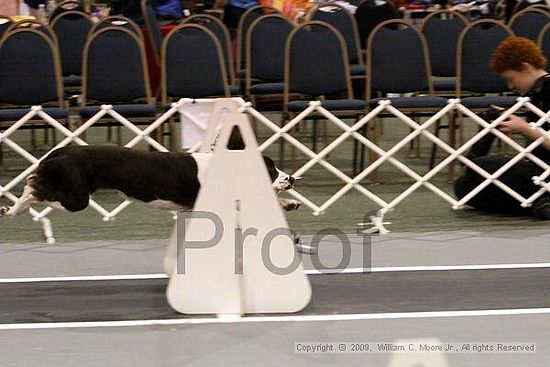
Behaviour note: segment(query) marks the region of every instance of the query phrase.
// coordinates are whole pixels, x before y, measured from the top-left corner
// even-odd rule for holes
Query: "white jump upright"
[[[178,111],[180,115],[181,125],[181,143],[183,148],[189,152],[195,153],[211,153],[213,150],[219,137],[221,127],[227,119],[229,112],[238,113],[244,103],[241,98],[218,98],[216,99],[207,99],[197,100],[183,99],[178,102]],[[176,262],[177,252],[176,226],[175,225],[169,240],[163,263],[164,271],[169,277],[173,270],[174,263]]]
[[[176,311],[187,314],[242,315],[252,313],[276,313],[297,312],[307,305],[311,297],[311,288],[303,269],[300,255],[295,249],[286,220],[273,189],[256,141],[246,115],[232,107],[227,113],[193,211],[186,216],[185,233],[178,233],[179,238],[177,260],[173,265],[167,291],[168,302]],[[246,147],[242,150],[228,150],[227,146],[233,127],[239,128]]]

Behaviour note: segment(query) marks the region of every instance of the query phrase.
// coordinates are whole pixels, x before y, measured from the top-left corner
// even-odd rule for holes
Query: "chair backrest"
[[[13,23],[13,22],[10,17],[6,16],[0,15],[0,39],[4,33]]]
[[[531,9],[539,9],[543,10],[547,12],[550,12],[550,5],[546,0],[546,3],[538,3],[534,4],[529,7]]]
[[[49,18],[50,24],[56,18],[60,15],[66,12],[72,11],[85,12],[85,8],[84,7],[80,2],[81,1],[73,0],[67,0],[58,4],[55,8],[50,15],[50,20]]]
[[[34,28],[17,28],[6,32],[0,42],[0,103],[20,105],[39,105],[49,102],[54,102],[60,107],[64,106],[63,97],[63,89],[61,81],[61,68],[57,45],[44,33]]]
[[[244,68],[244,60],[245,56],[244,53],[246,49],[246,35],[249,27],[254,20],[266,14],[267,12],[272,13],[280,14],[280,11],[272,6],[259,5],[251,8],[247,10],[243,13],[239,19],[237,30],[236,39],[236,68],[240,69]]]
[[[300,25],[289,34],[285,47],[285,77],[284,102],[288,103],[290,93],[299,93],[314,96],[345,94],[347,98],[352,98],[352,90],[349,69],[349,62],[345,40],[338,30],[331,25],[324,22],[310,21]]]
[[[148,40],[154,52],[157,65],[160,63],[160,52],[162,44],[162,35],[160,23],[158,21],[156,12],[149,0],[141,0],[141,10],[142,16],[144,20],[147,31],[148,36]]]
[[[457,70],[457,75],[456,92],[459,97],[462,91],[467,91],[477,93],[500,93],[507,91],[507,86],[504,80],[495,72],[490,67],[490,63],[491,55],[503,40],[508,37],[514,34],[506,25],[498,21],[487,19],[483,19],[471,23],[464,29],[459,38],[457,45],[457,60],[456,64]]]
[[[54,32],[49,25],[45,24],[38,20],[34,19],[25,19],[12,23],[5,31],[6,33],[12,30],[19,29],[32,28],[37,30],[43,33],[48,37],[53,40],[57,46],[57,38]]]
[[[164,40],[161,53],[161,90],[163,103],[167,103],[172,98],[196,98],[212,96],[222,96],[229,97],[229,88],[227,82],[227,74],[225,68],[222,49],[220,43],[212,31],[200,25],[187,23],[179,25],[170,32]]]
[[[222,48],[227,74],[228,72],[228,80],[229,84],[233,84],[235,78],[233,54],[231,47],[230,35],[228,29],[220,19],[208,14],[195,14],[185,19],[183,23],[198,24],[203,26],[213,32],[219,41]]]
[[[247,33],[246,65],[246,80],[247,90],[251,88],[252,79],[257,79],[268,82],[280,82],[284,80],[285,50],[286,41],[291,31],[295,28],[295,24],[279,14],[269,14],[256,19],[250,26]]]
[[[93,25],[89,16],[85,13],[77,11],[67,11],[58,15],[51,24],[52,29],[56,35],[58,40],[63,72],[63,76],[76,75],[81,75],[82,71],[82,54],[87,38],[89,32]]]
[[[550,22],[550,12],[537,8],[532,8],[530,7],[513,15],[509,22],[509,26],[516,36],[528,38],[536,42],[541,29]]]
[[[547,59],[550,60],[550,23],[548,23],[541,31],[538,38],[538,42],[537,42],[539,46],[543,51]]]
[[[455,76],[456,70],[456,49],[458,38],[460,34],[469,22],[468,19],[461,14],[450,10],[443,10],[431,13],[423,20],[421,30],[427,42],[430,56],[432,75],[442,77],[450,77]]]
[[[85,46],[83,54],[82,101],[83,106],[90,100],[113,103],[130,102],[145,98],[147,102],[151,101],[148,71],[143,40],[133,32],[123,27],[108,26],[91,33]]]
[[[383,0],[363,0],[356,9],[355,15],[354,13],[357,22],[361,47],[365,50],[368,37],[373,29],[379,24],[387,20],[400,18],[399,12],[397,10],[391,2]]]
[[[351,63],[363,64],[363,61],[360,55],[360,45],[358,28],[354,16],[347,11],[344,7],[336,3],[322,3],[311,8],[307,17],[311,20],[322,21],[326,22],[334,26],[339,31],[340,31],[346,42],[347,49],[349,58]]]
[[[106,27],[112,27],[128,29],[139,37],[143,42],[143,34],[139,25],[133,20],[123,16],[115,15],[104,18],[95,24],[90,31],[90,35],[91,35]]]
[[[371,91],[405,93],[428,90],[432,94],[433,88],[430,77],[431,73],[427,43],[424,37],[418,29],[410,23],[402,20],[389,20],[381,23],[372,30],[367,42],[367,56],[368,74],[366,91],[369,100]]]
[[[527,9],[532,9],[537,8],[542,9],[548,11],[550,10],[550,5],[545,2],[547,1],[543,0],[517,0],[513,9],[513,14],[514,14]]]

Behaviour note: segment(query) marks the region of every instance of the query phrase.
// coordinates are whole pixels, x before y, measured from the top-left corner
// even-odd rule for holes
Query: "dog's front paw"
[[[297,210],[301,205],[302,204],[298,201],[293,199],[280,199],[280,203],[284,210],[289,211],[293,210]]]
[[[0,208],[0,217],[8,216],[7,215],[7,214],[9,210],[9,208],[3,206],[1,207]]]

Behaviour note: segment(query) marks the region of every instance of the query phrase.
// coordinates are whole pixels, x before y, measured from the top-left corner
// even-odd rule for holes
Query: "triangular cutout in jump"
[[[311,288],[302,266],[300,254],[295,249],[286,220],[273,190],[253,133],[245,114],[232,110],[227,117],[221,131],[193,211],[187,215],[185,235],[178,233],[179,249],[167,291],[168,302],[178,312],[192,314],[229,314],[297,312],[307,305],[311,297]],[[227,144],[234,126],[240,128],[245,150],[227,150]]]

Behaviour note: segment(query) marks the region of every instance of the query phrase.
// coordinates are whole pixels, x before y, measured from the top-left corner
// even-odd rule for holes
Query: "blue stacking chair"
[[[513,15],[508,24],[508,25],[515,35],[531,39],[535,42],[537,42],[539,34],[543,27],[550,22],[550,13],[548,10],[544,10],[540,8],[532,8],[530,7]]]
[[[504,23],[489,19],[483,19],[471,23],[465,28],[459,38],[457,45],[457,53],[456,72],[457,76],[456,97],[461,98],[464,105],[473,110],[486,110],[492,105],[498,105],[504,107],[509,107],[515,103],[516,97],[503,95],[508,91],[506,83],[501,76],[490,68],[490,62],[491,56],[501,42],[506,38],[514,34]],[[477,95],[467,96],[472,93]]]
[[[490,109],[492,105],[500,106],[504,108],[510,107],[516,102],[517,96],[509,95],[507,85],[501,76],[490,68],[490,61],[493,53],[503,40],[514,35],[510,28],[498,21],[490,19],[482,19],[471,23],[465,28],[459,38],[457,45],[457,74],[456,97],[461,99],[462,104],[474,112],[482,112]],[[462,114],[458,113],[458,127],[462,136],[463,125]]]
[[[44,111],[52,117],[62,123],[67,123],[68,113],[63,96],[63,89],[61,79],[61,65],[57,45],[43,32],[34,28],[21,27],[7,31],[0,41],[0,105],[0,128],[8,126],[14,121],[18,120],[28,113],[31,106],[41,105]],[[46,128],[50,126],[36,120],[41,118],[35,117],[32,122],[24,124],[20,129],[28,129]]]
[[[373,92],[380,94],[395,93],[400,94],[417,93],[413,96],[391,97],[392,105],[397,108],[415,112],[433,111],[446,105],[446,99],[435,96],[431,76],[431,67],[427,43],[424,37],[416,27],[404,20],[388,20],[375,27],[369,37],[367,44],[367,64],[369,68],[367,80],[367,101],[371,109],[376,107],[379,101],[386,96],[374,97]]]
[[[367,63],[369,67],[366,91],[366,98],[370,109],[374,109],[382,99],[389,99],[395,108],[416,118],[426,114],[430,115],[444,107],[448,101],[444,98],[434,95],[431,66],[427,42],[421,32],[410,23],[402,20],[388,20],[381,23],[372,30],[367,42]],[[379,142],[379,129],[375,128],[374,141]],[[399,96],[387,97],[389,93],[400,95]],[[363,159],[363,154],[361,154],[361,168]]]
[[[173,101],[182,98],[229,97],[230,93],[221,44],[213,32],[200,25],[187,23],[179,25],[170,32],[164,40],[161,51],[161,91],[162,105],[166,107]],[[175,124],[172,118],[169,123],[170,146],[175,148]]]
[[[433,79],[434,92],[438,95],[449,97],[454,96],[456,88],[456,54],[458,38],[464,29],[469,23],[468,19],[460,13],[449,10],[442,10],[431,13],[423,20],[421,30],[427,42],[430,58],[431,71]],[[455,117],[449,119],[449,124],[442,124],[440,119],[436,122],[435,135],[439,136],[441,129],[450,128],[451,140],[452,145],[454,141]],[[435,162],[436,145],[433,143],[430,161],[430,168],[432,168]]]
[[[101,104],[112,104],[115,110],[126,118],[137,123],[149,123],[157,114],[154,99],[150,94],[149,80],[144,47],[142,39],[132,31],[121,26],[106,26],[92,32],[85,46],[83,54],[83,76],[80,114],[82,118],[87,119],[96,114],[100,109]],[[106,121],[106,125],[112,125],[112,121]]]
[[[0,121],[16,120],[22,117],[29,111],[29,107],[35,105],[51,105],[43,110],[56,119],[63,119],[69,116],[64,104],[61,77],[61,67],[57,45],[43,32],[34,28],[19,28],[6,31],[0,44],[0,102],[13,107],[0,109]]]
[[[171,98],[200,98],[217,96],[228,97],[229,91],[222,49],[219,41],[211,31],[202,26],[195,24],[181,24],[172,30],[167,36],[163,43],[161,55],[162,67],[161,84],[163,85],[162,96],[163,103],[168,103]]]
[[[233,53],[231,48],[231,44],[229,31],[220,19],[208,14],[196,14],[184,19],[183,23],[198,24],[203,26],[211,31],[216,37],[220,43],[223,53],[224,61],[227,73],[228,81],[230,88],[231,95],[240,95],[239,87],[234,85],[235,81],[235,77]]]
[[[459,36],[470,21],[460,13],[449,10],[442,10],[431,13],[423,20],[421,30],[427,42],[429,51],[432,76],[436,77],[433,81],[435,91],[447,92],[454,95],[456,84],[456,47]]]
[[[85,13],[78,11],[66,11],[59,14],[50,24],[58,40],[63,72],[63,81],[65,88],[70,87],[78,87],[81,85],[82,65],[82,55],[88,34],[93,25],[89,16]]]
[[[246,74],[246,90],[245,94],[254,104],[256,108],[269,110],[273,109],[281,111],[282,107],[282,99],[284,91],[284,80],[285,46],[287,38],[291,31],[295,28],[295,24],[279,14],[268,14],[256,19],[248,28],[246,44],[247,46],[245,58]],[[261,102],[268,102],[266,105]]]
[[[288,36],[285,48],[285,65],[283,122],[288,121],[295,115],[307,108],[310,100],[320,100],[324,108],[341,117],[353,117],[357,118],[365,113],[366,105],[364,100],[354,99],[349,69],[349,62],[345,40],[338,30],[327,22],[311,21],[302,24],[293,30]],[[319,116],[313,114],[313,149],[316,149],[316,120]],[[292,146],[292,160],[293,166],[295,161],[295,150]],[[281,147],[281,166],[283,163],[283,147]],[[295,98],[297,94],[302,98]]]
[[[245,55],[244,55],[246,48],[246,35],[251,24],[255,20],[266,14],[271,13],[280,14],[280,11],[274,7],[262,5],[259,5],[246,10],[239,19],[235,42],[236,44],[236,77],[240,80],[244,80],[245,76]]]
[[[312,98],[321,100],[324,107],[334,111],[351,111],[356,115],[358,111],[363,112],[365,108],[365,101],[352,98],[353,94],[350,78],[348,57],[345,41],[339,31],[327,22],[311,21],[300,25],[290,33],[287,39],[285,50],[285,112],[298,113],[305,109]],[[300,94],[306,97],[306,100],[290,100],[292,94]]]
[[[362,0],[359,4],[354,15],[358,24],[359,37],[362,49],[366,49],[367,41],[368,38],[373,29],[379,24],[387,20],[401,18],[398,11],[391,2],[384,0]]]
[[[308,18],[312,20],[327,22],[335,27],[342,35],[346,42],[347,50],[350,63],[350,73],[352,78],[364,79],[366,74],[366,70],[360,44],[358,27],[354,16],[347,11],[344,7],[336,3],[329,2],[317,5],[311,8],[308,13]]]

